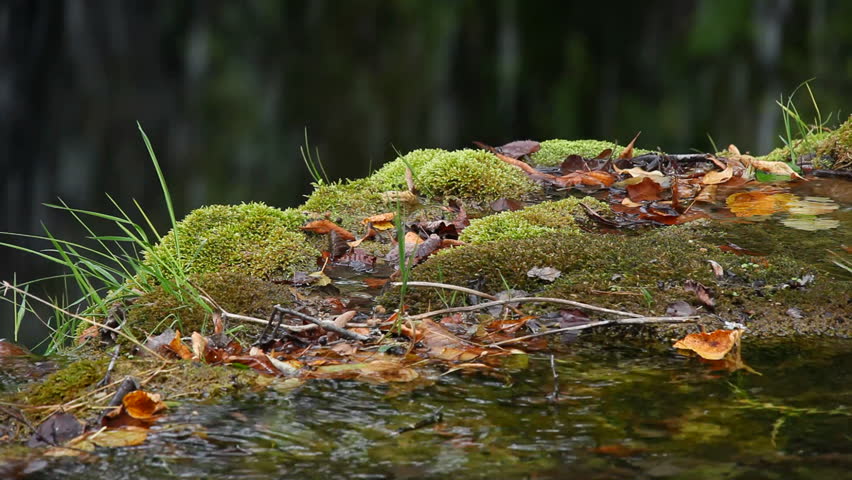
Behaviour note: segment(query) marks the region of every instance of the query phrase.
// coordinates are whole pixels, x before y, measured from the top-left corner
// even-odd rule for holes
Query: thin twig
[[[474,295],[491,300],[497,300],[496,296],[469,288],[448,284],[431,282],[413,281],[409,281],[405,283],[408,286],[415,286],[441,288],[458,291]],[[402,286],[403,282],[392,282],[391,286]]]
[[[534,303],[536,302],[562,304],[569,305],[590,310],[636,318],[646,318],[641,315],[629,312],[614,310],[569,300],[556,298],[542,297],[518,297],[509,299],[492,301],[470,306],[452,307],[420,314],[408,316],[407,318],[415,320],[426,318],[446,313],[474,311],[488,308],[494,306],[510,303]]]
[[[336,333],[346,338],[359,341],[366,341],[370,339],[370,337],[365,335],[359,334],[346,329],[338,327],[334,322],[320,319],[311,316],[294,310],[284,308],[279,305],[275,305],[273,308],[281,313],[293,316],[317,325],[325,330]]]
[[[643,324],[666,323],[681,323],[692,322],[700,316],[690,316],[688,317],[644,317],[621,319],[603,320],[580,325],[541,332],[520,337],[505,340],[487,345],[489,347],[497,346],[520,341],[541,336],[580,330],[613,324]]]
[[[221,315],[226,318],[234,320],[238,320],[263,325],[268,325],[269,320],[244,315],[229,313],[231,312],[221,311]],[[303,325],[289,325],[281,324],[279,328],[280,328],[294,332],[302,332],[319,328],[321,327],[315,324]],[[347,323],[347,326],[357,328],[369,328],[370,325],[363,323]]]

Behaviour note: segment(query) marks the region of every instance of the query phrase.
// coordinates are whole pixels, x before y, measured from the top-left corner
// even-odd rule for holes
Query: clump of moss
[[[190,280],[227,312],[263,318],[270,316],[274,304],[287,304],[293,297],[285,286],[233,272],[217,272],[192,276]],[[128,310],[126,324],[131,330],[136,339],[144,339],[153,334],[158,334],[167,328],[175,328],[187,335],[195,331],[202,332],[211,324],[211,312],[196,303],[184,302],[161,287],[155,287],[153,290],[140,296]],[[249,329],[250,335],[256,329]]]
[[[439,154],[423,166],[417,177],[418,186],[423,193],[431,197],[456,197],[483,203],[493,201],[502,197],[519,198],[534,191],[538,188],[521,170],[500,160],[492,153],[482,150],[466,149]]]
[[[585,158],[594,158],[606,149],[611,149],[614,156],[620,154],[623,147],[611,142],[595,140],[575,140],[551,139],[540,143],[541,149],[531,155],[531,163],[540,166],[555,166],[560,164],[568,155],[579,155]],[[651,151],[639,149],[634,149],[635,154],[641,154],[648,153]]]
[[[471,220],[471,224],[463,230],[460,239],[471,244],[480,244],[500,240],[529,238],[550,233],[559,232],[564,235],[575,235],[582,233],[577,224],[577,218],[583,211],[579,204],[583,202],[596,209],[605,209],[607,206],[598,200],[588,197],[581,199],[570,197],[559,201],[545,202],[525,208],[519,211],[505,212],[478,219]]]
[[[422,168],[429,163],[437,156],[448,152],[441,149],[418,149],[410,152],[386,164],[380,169],[374,173],[371,177],[381,189],[386,191],[393,190],[402,190],[407,189],[407,182],[405,176],[405,169],[410,167],[416,179]]]
[[[281,210],[258,202],[238,205],[215,205],[198,208],[177,224],[174,230],[168,233],[154,249],[154,256],[158,258],[176,258],[179,249],[179,260],[187,273],[198,273],[228,271],[266,279],[279,278],[289,276],[296,270],[312,266],[319,253],[305,241],[305,236],[295,228],[305,220],[296,209]]]
[[[462,285],[476,279],[482,285],[480,290],[493,293],[505,289],[505,285],[551,297],[566,298],[605,307],[649,315],[664,315],[668,305],[675,301],[687,301],[696,306],[701,305],[694,293],[683,288],[686,280],[699,282],[711,288],[716,302],[716,312],[724,318],[743,322],[757,335],[788,335],[802,333],[849,336],[851,325],[843,318],[849,304],[850,283],[818,274],[815,282],[806,289],[785,288],[786,283],[814,271],[810,265],[788,254],[771,254],[764,257],[762,266],[745,268],[741,257],[720,251],[712,244],[701,240],[704,230],[703,221],[632,236],[587,234],[583,235],[565,235],[559,231],[524,239],[507,239],[456,248],[432,257],[413,270],[412,280],[433,281]],[[420,289],[407,293],[405,302],[414,309],[429,309],[442,304],[443,299],[430,290]],[[551,285],[525,275],[531,267],[554,267],[564,274]],[[733,280],[717,281],[708,265],[708,260],[715,260],[727,271],[736,275]],[[792,305],[802,310],[804,318],[796,318],[786,313]],[[381,300],[393,304],[392,294]],[[826,306],[825,296],[833,297],[832,303]]]
[[[830,168],[840,170],[847,170],[852,169],[852,115],[849,119],[835,130],[829,133],[818,146],[816,150],[817,156],[817,166],[821,168]],[[826,164],[825,160],[827,158],[831,160]]]
[[[793,141],[793,151],[795,159],[808,154],[816,154],[819,146],[826,139],[830,136],[830,132],[816,132],[808,135],[804,138]],[[761,159],[768,161],[774,161],[791,162],[790,146],[786,146],[775,149]]]
[[[60,404],[67,402],[83,395],[86,389],[100,381],[105,374],[108,363],[106,359],[98,360],[83,359],[75,362],[49,375],[42,381],[28,385],[18,396],[22,403],[35,406]]]

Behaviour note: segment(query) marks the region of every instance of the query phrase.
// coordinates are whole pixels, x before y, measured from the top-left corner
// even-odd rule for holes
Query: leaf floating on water
[[[792,201],[787,205],[787,209],[791,214],[798,215],[820,215],[830,213],[838,209],[839,205],[829,198],[809,196],[802,199],[796,199]]]
[[[127,394],[122,400],[122,404],[127,414],[134,418],[145,420],[151,419],[155,414],[167,408],[165,404],[161,401],[160,395],[151,393],[141,390],[137,390]]]
[[[719,360],[725,357],[734,347],[738,346],[742,335],[742,330],[719,330],[709,333],[703,333],[690,334],[678,341],[673,346],[675,348],[693,351],[703,358],[710,360]]]
[[[816,231],[833,229],[839,227],[840,223],[838,220],[833,219],[821,218],[813,216],[792,216],[781,221],[785,226],[799,230],[808,231]]]
[[[732,213],[738,217],[763,216],[780,212],[786,210],[789,203],[794,202],[797,198],[795,195],[787,193],[771,193],[755,191],[756,192],[745,192],[735,193],[731,195],[726,199],[726,203]]]

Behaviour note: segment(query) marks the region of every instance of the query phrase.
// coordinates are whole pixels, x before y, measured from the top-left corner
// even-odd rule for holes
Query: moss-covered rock
[[[410,168],[416,180],[419,175],[423,167],[429,163],[437,156],[448,152],[441,149],[418,149],[410,152],[386,164],[372,175],[372,178],[380,188],[386,191],[395,190],[403,190],[407,189],[407,182],[405,176],[405,172],[406,168]]]
[[[435,155],[429,163],[424,164],[417,177],[418,186],[425,195],[432,197],[457,197],[473,202],[485,203],[501,198],[520,198],[539,189],[523,171],[498,159],[495,155],[487,151],[466,149]]]
[[[457,248],[431,258],[413,270],[413,280],[434,281],[462,285],[477,281],[483,291],[494,292],[506,289],[505,285],[551,297],[564,298],[646,315],[664,315],[668,304],[682,299],[700,307],[696,295],[684,288],[685,280],[700,282],[714,291],[717,313],[724,318],[745,323],[755,335],[822,334],[840,336],[852,336],[852,326],[844,314],[850,307],[851,283],[817,273],[815,282],[806,289],[787,288],[790,282],[814,271],[812,267],[790,255],[773,254],[761,258],[761,264],[744,264],[742,257],[721,251],[712,244],[701,241],[703,221],[628,237],[617,235],[566,235],[561,232],[553,232],[527,239],[508,239]],[[443,299],[433,292],[417,289],[407,295],[406,303],[414,307],[431,308],[442,304]],[[553,267],[564,273],[551,285],[525,275],[532,267]],[[707,260],[715,260],[736,277],[717,282]],[[787,310],[793,306],[801,310],[801,315],[788,315]]]
[[[848,120],[825,137],[816,148],[818,167],[823,168],[828,168],[840,170],[848,170],[852,169],[852,115]],[[825,159],[829,159],[828,163]]]
[[[109,359],[92,360],[86,359],[76,361],[61,369],[49,375],[40,382],[28,385],[25,389],[17,394],[17,399],[22,403],[35,406],[50,405],[57,405],[67,402],[83,395],[87,389],[101,380],[105,374]]]
[[[793,157],[788,146],[777,148],[760,158],[763,160],[770,161],[775,161],[790,162],[795,160],[804,155],[815,154],[822,142],[830,136],[830,132],[819,132],[805,136],[807,137],[793,141]]]
[[[146,259],[149,263],[171,258],[179,259],[179,263],[187,273],[233,272],[265,279],[288,277],[296,270],[312,267],[319,253],[305,241],[305,236],[296,228],[304,222],[304,217],[295,209],[281,210],[258,202],[236,205],[213,205],[200,208],[192,212],[176,225],[175,229],[167,234]]]
[[[286,287],[254,277],[232,272],[219,272],[194,275],[190,280],[227,312],[263,318],[268,318],[275,304],[288,304],[292,299],[292,295]],[[187,335],[193,332],[208,332],[211,325],[211,315],[210,310],[197,303],[184,301],[161,287],[155,287],[153,290],[139,297],[127,310],[127,325],[132,331],[135,338],[143,339],[160,333],[167,328],[177,329]],[[249,336],[255,334],[257,329],[252,326],[245,330]]]
[[[478,219],[473,219],[468,227],[463,230],[460,239],[468,243],[477,244],[500,240],[529,238],[550,233],[558,232],[564,235],[578,235],[581,231],[578,227],[578,218],[584,217],[582,208],[578,204],[585,203],[594,209],[603,210],[609,209],[607,205],[600,201],[590,197],[581,198],[570,197],[557,201],[545,202],[512,212],[504,212]]]
[[[592,140],[575,140],[551,139],[540,143],[541,149],[531,155],[531,163],[538,166],[555,166],[561,164],[564,159],[570,155],[579,155],[585,158],[594,158],[606,149],[611,149],[614,156],[620,154],[624,147],[608,141]],[[639,149],[634,149],[636,155],[641,154],[648,153],[651,151]]]

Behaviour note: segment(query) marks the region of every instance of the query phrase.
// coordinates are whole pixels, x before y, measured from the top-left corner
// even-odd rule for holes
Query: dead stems
[[[552,330],[505,340],[487,345],[489,347],[493,347],[525,340],[528,339],[542,336],[581,330],[602,326],[614,324],[642,324],[665,323],[680,323],[691,322],[700,317],[696,316],[688,317],[643,317],[620,319],[604,320],[592,322],[586,324]]]

